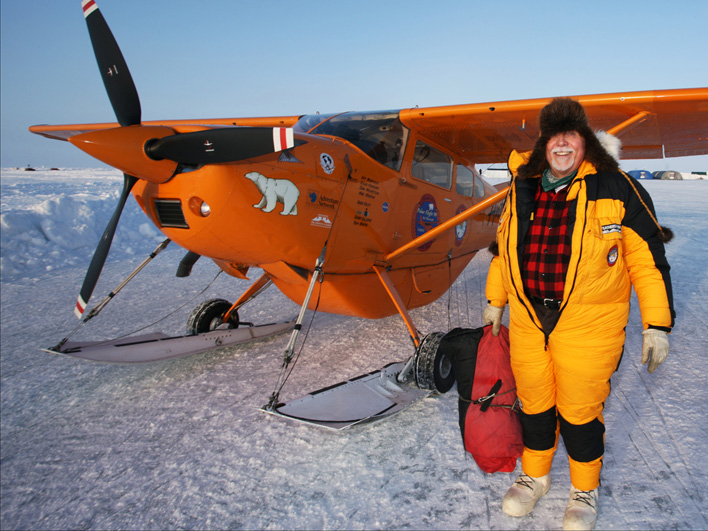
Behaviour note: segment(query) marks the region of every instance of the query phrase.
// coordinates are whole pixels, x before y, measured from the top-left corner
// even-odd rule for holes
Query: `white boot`
[[[502,509],[508,516],[520,517],[530,513],[534,508],[536,503],[541,497],[547,493],[550,487],[551,479],[550,474],[538,478],[534,478],[525,474],[521,474],[514,484],[509,489],[502,500]]]
[[[563,529],[567,531],[588,530],[593,530],[597,519],[598,503],[598,489],[587,491],[583,491],[571,486],[570,495],[563,522]]]

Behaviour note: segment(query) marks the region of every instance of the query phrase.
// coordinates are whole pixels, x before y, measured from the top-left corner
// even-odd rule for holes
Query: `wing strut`
[[[404,245],[387,255],[382,262],[373,266],[375,272],[405,323],[416,349],[420,346],[421,341],[417,330],[407,310],[406,306],[396,288],[387,270],[388,263],[393,260],[402,256],[435,238],[445,231],[450,230],[461,223],[494,205],[506,197],[508,186],[500,191],[488,197],[457,215]]]
[[[606,133],[619,137],[630,130],[634,127],[644,122],[652,113],[645,111],[641,111],[623,122],[609,129]]]
[[[451,229],[502,200],[507,196],[508,186],[504,189],[484,199],[478,203],[439,225],[407,243],[387,255],[383,261],[387,263],[413,250],[434,239],[443,233]]]
[[[417,330],[398,291],[385,268],[379,265],[374,265],[373,268],[394,304],[406,325],[416,348],[420,345],[420,338]]]

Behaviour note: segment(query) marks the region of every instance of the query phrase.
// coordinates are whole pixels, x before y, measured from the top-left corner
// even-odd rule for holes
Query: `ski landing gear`
[[[291,321],[223,330],[219,329],[194,335],[172,336],[160,332],[100,342],[76,342],[68,341],[59,348],[41,349],[45,352],[102,363],[129,364],[153,362],[182,357],[218,348],[222,348],[261,339],[292,330],[295,320]]]
[[[350,428],[356,425],[382,420],[404,409],[435,392],[443,394],[451,389],[455,381],[454,373],[449,358],[440,346],[441,341],[445,334],[441,332],[434,332],[424,337],[414,355],[407,362],[392,363],[383,368],[319,390],[285,404],[280,403],[271,408],[263,408],[265,412],[330,429],[339,430]]]
[[[380,420],[400,411],[434,392],[445,393],[454,385],[455,379],[450,359],[440,347],[444,332],[434,332],[421,339],[394,284],[385,268],[374,266],[374,270],[384,286],[405,323],[415,347],[415,354],[406,362],[392,363],[382,369],[315,391],[304,397],[284,404],[277,400],[282,383],[271,396],[269,403],[261,410],[265,412],[307,423],[338,430],[345,429],[360,424]],[[312,289],[320,273],[325,250],[318,261],[306,299],[302,306],[298,324],[308,304]],[[291,342],[286,350],[284,368],[292,358],[295,337],[300,328],[297,323]]]
[[[263,274],[233,305],[223,299],[214,299],[203,302],[195,308],[188,319],[187,328],[188,335],[174,337],[160,332],[126,337],[106,341],[74,342],[68,340],[71,334],[54,347],[42,350],[49,353],[97,362],[108,363],[127,364],[153,362],[186,356],[210,350],[254,341],[292,330],[295,320],[259,325],[239,321],[238,309],[268,287],[271,283],[269,275]],[[169,239],[163,242],[128,278],[84,318],[82,325],[98,313],[115,295],[132,278],[157,254],[169,243]]]
[[[187,324],[187,334],[192,335],[212,331],[218,329],[233,329],[238,328],[240,323],[237,311],[228,312],[232,307],[231,303],[224,299],[213,299],[202,302],[194,309],[188,319]],[[228,314],[228,318],[224,319]]]

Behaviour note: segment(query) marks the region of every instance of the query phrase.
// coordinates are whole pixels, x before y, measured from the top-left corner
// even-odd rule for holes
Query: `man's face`
[[[546,148],[546,157],[554,176],[561,178],[565,177],[576,171],[584,159],[585,147],[585,138],[576,131],[572,131],[557,134],[548,141]]]

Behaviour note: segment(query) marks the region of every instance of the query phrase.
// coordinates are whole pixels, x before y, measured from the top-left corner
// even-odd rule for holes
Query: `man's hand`
[[[666,359],[669,351],[669,343],[667,333],[658,329],[650,328],[643,331],[642,365],[648,362],[648,372],[653,373],[656,368]]]
[[[485,325],[492,325],[492,333],[494,336],[498,336],[500,332],[502,315],[504,311],[504,307],[498,307],[488,304],[483,313],[482,320]]]

